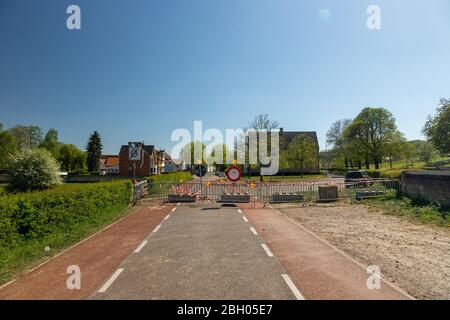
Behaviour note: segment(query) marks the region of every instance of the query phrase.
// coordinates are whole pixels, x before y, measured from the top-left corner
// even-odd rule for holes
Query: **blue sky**
[[[0,121],[7,127],[19,124],[36,124],[46,129],[57,128],[61,141],[83,147],[93,129],[101,132],[105,153],[117,153],[121,144],[135,140],[170,148],[170,133],[177,128],[193,129],[193,120],[202,120],[205,128],[237,128],[246,125],[257,113],[267,113],[286,130],[314,130],[318,132],[321,148],[325,148],[325,133],[333,121],[343,118],[352,118],[365,106],[387,107],[396,117],[399,129],[410,139],[421,138],[421,129],[427,115],[433,113],[441,97],[450,97],[450,2],[446,0],[419,1],[383,0],[302,1],[298,0],[142,0],[125,1],[83,0],[1,0],[0,5]],[[79,4],[82,12],[82,30],[70,31],[66,28],[66,7],[71,4]],[[366,28],[366,9],[371,3],[381,7],[382,20],[381,31],[371,31]]]

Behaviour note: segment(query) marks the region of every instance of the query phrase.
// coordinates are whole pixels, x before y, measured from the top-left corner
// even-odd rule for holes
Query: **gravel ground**
[[[291,218],[302,224],[308,229],[365,265],[378,265],[381,269],[382,276],[387,280],[392,282],[413,296],[419,299],[450,299],[450,230],[433,226],[416,224],[406,219],[394,216],[388,216],[379,211],[367,207],[363,205],[322,205],[303,207],[284,204],[273,206]]]

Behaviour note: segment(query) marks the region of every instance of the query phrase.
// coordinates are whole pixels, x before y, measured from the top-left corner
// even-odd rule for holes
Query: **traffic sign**
[[[130,143],[129,146],[129,160],[134,161],[140,160],[141,158],[141,145],[136,143]]]
[[[242,172],[239,166],[238,166],[232,165],[234,166],[230,166],[226,172],[226,175],[227,177],[230,181],[235,182],[241,179],[242,175]]]
[[[196,165],[194,168],[194,173],[199,177],[203,177],[206,173],[207,171],[206,166],[202,165]]]

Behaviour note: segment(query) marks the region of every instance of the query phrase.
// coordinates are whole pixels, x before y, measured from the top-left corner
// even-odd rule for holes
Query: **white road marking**
[[[169,214],[163,219],[166,220],[170,217],[170,214]]]
[[[142,249],[148,242],[147,240],[144,240],[136,249],[134,252],[135,253],[139,253]]]
[[[266,253],[269,257],[274,257],[274,256],[270,250],[267,246],[267,245],[263,243],[262,245],[261,243],[261,245]]]
[[[172,209],[171,212],[174,212],[176,209],[176,207]]]
[[[242,213],[242,210],[240,209],[236,210],[239,212],[237,213]]]
[[[302,295],[291,279],[288,274],[281,274],[282,278],[284,279],[286,283],[289,287],[296,298],[298,300],[305,300],[304,296]]]
[[[153,233],[156,233],[158,231],[161,226],[162,225],[158,225],[153,231]]]
[[[180,204],[182,203],[177,203],[177,208]]]
[[[259,235],[258,234],[254,228],[252,227],[250,227],[251,232],[255,235]]]
[[[248,219],[244,216],[242,216],[243,220],[246,222],[248,222]]]
[[[108,280],[98,291],[98,293],[102,293],[106,292],[106,291],[112,284],[122,272],[124,270],[123,268],[119,268]]]

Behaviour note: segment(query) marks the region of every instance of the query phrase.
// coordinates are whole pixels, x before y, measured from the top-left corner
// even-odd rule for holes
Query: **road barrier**
[[[245,182],[233,183],[224,181],[204,182],[187,182],[178,184],[170,183],[157,183],[149,186],[149,190],[148,197],[170,202],[193,202],[203,200],[231,203],[248,202],[256,203],[295,202],[333,201],[341,199],[357,199],[359,200],[372,197],[378,197],[390,193],[397,195],[401,190],[399,180],[377,179],[369,179],[345,181],[342,179],[321,179],[323,180],[305,181],[281,182]]]

